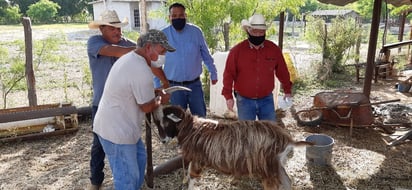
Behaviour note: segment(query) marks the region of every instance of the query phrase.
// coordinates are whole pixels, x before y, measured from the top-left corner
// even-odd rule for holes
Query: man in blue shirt
[[[169,82],[170,86],[184,86],[190,88],[192,92],[184,91],[178,91],[173,93],[170,98],[171,104],[180,106],[185,109],[189,108],[192,114],[202,117],[206,117],[206,106],[200,76],[202,73],[202,60],[209,71],[212,85],[217,84],[217,71],[202,32],[200,28],[192,24],[186,23],[185,6],[179,3],[175,3],[169,6],[169,19],[172,24],[162,30],[166,35],[170,44],[177,49],[175,52],[166,54],[166,62],[164,66],[164,71]],[[158,81],[156,81],[156,86],[159,86]]]

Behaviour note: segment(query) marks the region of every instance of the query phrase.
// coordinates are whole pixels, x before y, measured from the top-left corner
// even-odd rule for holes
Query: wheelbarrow
[[[351,130],[350,131],[351,134],[353,127],[364,127],[371,126],[374,120],[371,106],[374,105],[382,104],[400,101],[400,99],[390,100],[371,103],[368,98],[361,93],[330,92],[322,92],[315,95],[314,102],[314,106],[308,109],[303,110],[296,112],[296,117],[297,121],[300,125],[309,126],[317,126],[321,124],[328,124],[338,126],[349,126]]]

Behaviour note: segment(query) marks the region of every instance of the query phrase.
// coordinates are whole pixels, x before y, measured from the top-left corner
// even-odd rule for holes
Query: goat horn
[[[167,88],[163,90],[164,92],[165,93],[170,94],[176,91],[181,90],[191,91],[192,90],[188,88],[183,86],[174,86]]]

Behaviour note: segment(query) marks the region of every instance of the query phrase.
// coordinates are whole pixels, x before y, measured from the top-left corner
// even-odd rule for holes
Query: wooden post
[[[25,43],[25,52],[26,56],[25,69],[25,73],[28,90],[28,94],[29,104],[31,106],[36,106],[37,104],[37,98],[35,84],[35,78],[33,69],[33,65],[32,38],[31,22],[29,17],[23,17],[22,22],[24,27]]]
[[[400,42],[404,41],[403,40],[404,31],[404,27],[406,19],[406,15],[407,16],[405,12],[404,12],[398,17],[400,17],[399,22],[400,22],[399,25],[398,40]],[[401,47],[398,48],[398,53],[402,52],[401,51]]]
[[[362,35],[359,35],[357,38],[355,48],[355,53],[356,57],[355,58],[355,64],[359,64],[360,50],[362,38]],[[358,17],[356,17],[356,22],[357,28],[358,26],[361,31],[362,26],[361,19]]]
[[[374,0],[374,2],[372,20],[369,39],[369,45],[368,49],[367,60],[363,90],[364,95],[369,98],[370,96],[371,89],[371,85],[374,67],[375,55],[377,38],[378,38],[379,24],[379,16],[381,12],[382,1],[380,0]]]
[[[360,67],[362,67],[358,64],[355,64],[356,74],[356,79],[359,84],[360,81]]]
[[[167,174],[172,172],[178,169],[180,169],[184,167],[184,169],[187,169],[189,164],[189,162],[187,161],[183,161],[183,159],[182,155],[177,155],[177,156],[167,161],[156,166],[153,171],[153,176],[157,176]]]
[[[149,29],[147,21],[147,17],[146,4],[146,0],[140,0],[140,5],[141,15],[140,13],[141,19],[141,23],[140,27],[141,25],[140,32],[142,33],[146,33],[148,30]]]
[[[146,128],[146,145],[147,157],[147,161],[146,178],[145,178],[147,186],[150,188],[152,188],[154,187],[153,178],[153,166],[152,147],[152,140],[151,135],[152,137],[151,130],[151,113],[146,113],[146,120],[145,124]]]
[[[280,17],[279,24],[279,35],[278,39],[279,37],[278,41],[279,39],[278,45],[281,50],[283,50],[283,44],[284,28],[285,16],[284,11],[282,11],[279,16]]]

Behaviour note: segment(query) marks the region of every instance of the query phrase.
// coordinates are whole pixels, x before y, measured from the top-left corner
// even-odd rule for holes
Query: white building
[[[93,15],[94,19],[98,19],[101,13],[102,12],[107,9],[116,11],[118,15],[120,20],[123,20],[126,16],[129,20],[129,25],[122,28],[125,30],[133,30],[140,31],[140,27],[141,19],[140,15],[142,15],[140,4],[140,0],[98,0],[90,2],[93,6]],[[164,27],[169,23],[163,18],[157,17],[155,18],[150,16],[149,12],[156,10],[162,10],[165,4],[166,0],[146,0],[147,22],[149,26],[148,29],[160,29]],[[163,10],[168,11],[167,8]]]

